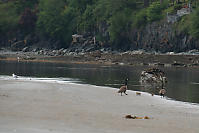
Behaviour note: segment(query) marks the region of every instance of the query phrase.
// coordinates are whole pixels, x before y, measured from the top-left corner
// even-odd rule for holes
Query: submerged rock
[[[142,71],[141,74],[140,82],[142,83],[146,83],[155,84],[153,83],[163,84],[167,82],[167,79],[164,72],[161,70],[157,68],[149,68],[149,69]]]

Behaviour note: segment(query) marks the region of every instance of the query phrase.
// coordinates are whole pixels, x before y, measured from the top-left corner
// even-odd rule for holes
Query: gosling
[[[140,92],[136,92],[136,96],[141,96],[141,93]]]
[[[164,96],[166,92],[166,90],[164,89],[160,89],[159,94],[160,96],[164,98]]]
[[[120,92],[122,97],[122,93],[127,94],[125,95],[129,95],[126,93],[127,87],[128,78],[126,78],[125,81],[125,85],[121,86],[118,92],[119,94]]]

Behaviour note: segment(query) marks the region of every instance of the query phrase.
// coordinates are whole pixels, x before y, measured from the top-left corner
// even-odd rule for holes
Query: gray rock
[[[44,50],[40,50],[38,53],[42,55],[44,52]]]
[[[148,83],[152,84],[156,83],[154,84],[159,84],[166,83],[167,81],[166,77],[165,76],[164,72],[159,69],[155,68],[151,68],[153,69],[149,68],[151,69],[145,70],[141,72],[140,82],[143,84],[147,83],[148,85]]]
[[[28,52],[29,51],[29,47],[26,47],[22,49],[22,52]]]
[[[38,48],[35,48],[31,51],[33,52],[37,52],[41,49]]]
[[[64,54],[68,52],[67,48],[66,50],[65,48],[63,51]]]

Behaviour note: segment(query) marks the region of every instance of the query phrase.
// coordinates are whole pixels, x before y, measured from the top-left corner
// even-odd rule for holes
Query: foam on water
[[[16,77],[18,78],[13,78],[12,76],[2,75],[0,75],[0,79],[3,80],[14,80],[12,79],[16,80],[29,81],[36,81],[45,82],[49,82],[50,84],[50,82],[54,83],[52,82],[61,83],[81,83],[81,81],[77,79],[69,78],[65,78],[61,77],[57,78],[44,78],[32,77],[18,76]]]
[[[199,83],[197,82],[191,82],[191,84],[195,85],[199,85]]]

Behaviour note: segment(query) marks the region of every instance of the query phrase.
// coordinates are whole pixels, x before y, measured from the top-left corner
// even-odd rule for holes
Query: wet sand
[[[190,103],[186,103],[164,99],[159,96],[152,96],[147,93],[143,93],[138,97],[134,91],[127,91],[128,95],[126,96],[121,96],[117,92],[116,88],[103,87],[99,87],[83,84],[85,85],[70,83],[61,84],[56,82],[43,82],[28,80],[27,81],[21,80],[16,80],[12,79],[6,80],[0,79],[0,133],[79,133],[199,133],[199,105],[191,105]],[[126,119],[124,116],[128,114],[140,117],[148,116],[151,119]]]

